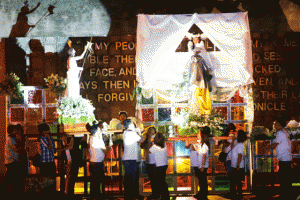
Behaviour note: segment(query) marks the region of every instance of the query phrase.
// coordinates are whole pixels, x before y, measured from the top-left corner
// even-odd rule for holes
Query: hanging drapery
[[[182,15],[146,15],[142,14],[138,15],[137,40],[136,66],[137,68],[137,79],[141,87],[147,89],[170,89],[172,85],[183,81],[182,75],[186,69],[185,68],[190,59],[191,54],[183,52],[179,53],[175,51],[193,24],[197,25],[212,43],[220,49],[220,52],[209,53],[205,52],[202,56],[206,63],[213,68],[213,78],[211,82],[213,87],[233,87],[253,83],[252,70],[252,59],[250,33],[248,21],[248,12],[241,12],[239,13],[204,14]]]

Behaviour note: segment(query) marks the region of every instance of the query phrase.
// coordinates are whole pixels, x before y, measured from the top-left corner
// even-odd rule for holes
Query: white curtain
[[[220,52],[204,52],[203,57],[208,65],[213,69],[213,78],[211,82],[213,87],[234,87],[253,83],[252,70],[252,54],[248,16],[248,12],[240,12],[238,13],[206,14],[180,15],[146,15],[142,14],[138,15],[137,38],[136,69],[137,67],[137,79],[139,86],[145,89],[159,89],[161,90],[172,89],[172,85],[177,84],[183,81],[183,74],[190,59],[191,53],[179,53],[175,51],[193,24],[197,25],[215,46],[219,48]]]

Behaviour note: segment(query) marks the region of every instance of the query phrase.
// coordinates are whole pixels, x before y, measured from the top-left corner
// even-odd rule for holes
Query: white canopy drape
[[[213,69],[213,78],[211,82],[213,87],[234,87],[253,83],[252,70],[252,54],[250,32],[247,12],[241,12],[237,13],[205,14],[181,15],[148,15],[142,14],[138,15],[137,36],[137,50],[136,57],[137,79],[139,86],[145,89],[172,89],[171,85],[182,81],[183,77],[182,75],[185,70],[192,54],[183,52],[175,52],[175,51],[193,24],[197,25],[209,39],[212,43],[221,50],[217,52],[204,52],[210,56],[203,55],[203,57],[208,65]]]

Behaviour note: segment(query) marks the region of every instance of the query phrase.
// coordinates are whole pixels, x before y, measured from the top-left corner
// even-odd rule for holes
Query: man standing
[[[124,151],[124,153],[122,159],[125,168],[124,185],[124,199],[127,200],[132,200],[136,199],[140,200],[144,199],[144,197],[139,195],[139,166],[141,159],[141,150],[140,145],[142,141],[142,137],[140,136],[136,130],[134,123],[130,119],[126,119],[125,121],[124,119],[124,127],[125,129],[123,133]]]
[[[277,158],[279,162],[279,174],[280,192],[280,196],[281,198],[285,197],[289,197],[291,191],[292,183],[290,174],[291,170],[292,161],[291,148],[291,141],[289,138],[289,133],[284,128],[286,125],[286,119],[283,117],[278,117],[274,122],[274,128],[276,129],[277,133],[276,137],[275,142],[267,147],[267,149],[276,148],[277,156]]]

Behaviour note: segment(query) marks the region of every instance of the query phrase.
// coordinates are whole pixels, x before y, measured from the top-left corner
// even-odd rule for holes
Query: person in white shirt
[[[244,142],[245,142],[247,138],[247,134],[243,130],[239,130],[237,134],[237,142],[238,142],[231,151],[232,151],[231,165],[232,169],[232,174],[233,175],[229,176],[230,180],[230,188],[233,191],[229,191],[234,199],[236,196],[239,198],[243,197],[242,196],[242,181],[244,177],[244,161],[243,157],[244,149]]]
[[[191,166],[194,172],[196,177],[198,178],[200,173],[200,171],[198,167],[199,163],[199,156],[197,151],[194,146],[194,144],[191,144],[190,141],[186,141],[186,145],[185,148],[188,149],[189,149],[189,153],[190,157]],[[200,192],[199,190],[199,192],[194,196],[199,196]],[[199,179],[198,180],[199,182]]]
[[[159,199],[160,195],[161,196],[161,200],[170,200],[170,197],[166,180],[166,172],[168,167],[167,148],[165,144],[165,138],[163,134],[164,133],[157,133],[154,139],[154,143],[150,149],[149,150],[150,155],[153,156],[155,163],[155,169],[154,171],[155,175],[155,179],[154,184],[156,185],[156,189],[154,195],[152,192],[152,198],[155,199]]]
[[[142,141],[142,137],[138,133],[136,129],[134,124],[131,119],[126,119],[123,124],[125,129],[123,133],[124,153],[122,159],[125,168],[124,185],[124,199],[127,200],[133,200],[134,198],[139,199],[144,199],[144,197],[139,195],[139,166],[141,159],[141,150],[140,145]]]
[[[103,124],[101,120],[98,124],[95,124],[89,127],[90,136],[88,145],[90,154],[90,165],[89,165],[91,176],[91,195],[94,199],[99,198],[104,198],[104,183],[105,179],[104,172],[104,164],[103,162],[106,154],[110,147],[106,148],[102,135],[102,132]],[[100,192],[100,186],[102,183],[102,192]]]
[[[287,122],[285,117],[278,117],[274,122],[274,128],[276,129],[277,133],[276,138],[274,143],[268,146],[267,145],[267,149],[276,148],[277,155],[277,159],[279,162],[279,173],[280,193],[280,197],[289,197],[292,185],[291,176],[292,155],[291,152],[291,140],[289,139],[289,135],[288,131],[286,131],[284,127],[286,127],[286,122]]]
[[[200,191],[194,196],[197,199],[207,199],[208,191],[207,174],[207,170],[209,166],[209,140],[210,128],[206,126],[201,128],[199,133],[197,134],[198,139],[197,143],[193,145],[196,150],[198,154],[198,165],[199,173],[197,179],[198,177],[200,187]]]

